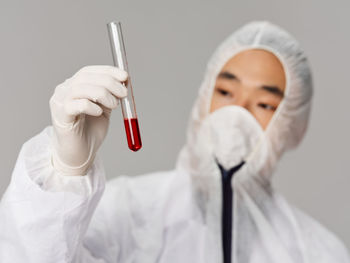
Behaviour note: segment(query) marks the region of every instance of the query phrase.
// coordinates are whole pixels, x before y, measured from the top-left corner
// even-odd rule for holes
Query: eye
[[[219,88],[216,88],[216,90],[219,94],[223,96],[227,96],[232,97],[232,93],[223,89]]]
[[[277,110],[276,109],[276,107],[265,103],[259,103],[258,106],[266,110],[273,111]]]

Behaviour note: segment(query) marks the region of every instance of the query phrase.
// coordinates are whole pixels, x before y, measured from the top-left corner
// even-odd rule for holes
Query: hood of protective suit
[[[186,144],[181,153],[178,160],[178,167],[182,167],[194,174],[201,173],[199,164],[204,157],[204,151],[198,151],[198,137],[205,124],[207,118],[211,118],[209,112],[212,96],[217,76],[227,61],[240,52],[249,49],[262,49],[270,52],[278,58],[283,66],[286,79],[286,87],[284,97],[260,139],[243,158],[246,162],[245,169],[250,170],[249,174],[265,176],[270,177],[278,161],[284,152],[298,145],[304,136],[307,127],[310,111],[312,92],[312,81],[310,68],[306,57],[298,42],[284,30],[268,22],[252,22],[242,27],[227,38],[216,50],[208,63],[206,72],[190,117]],[[225,159],[235,159],[237,154],[234,150],[230,152],[212,152],[212,155],[225,155]],[[226,143],[238,139],[234,131],[230,134],[226,133]],[[250,136],[254,133],[260,133],[259,128],[256,124],[253,132],[246,132],[246,136]],[[220,126],[220,121],[214,121]],[[233,113],[232,118],[238,117]],[[213,143],[208,139],[207,144]],[[231,114],[226,114],[227,118]],[[263,161],[263,165],[259,164]]]

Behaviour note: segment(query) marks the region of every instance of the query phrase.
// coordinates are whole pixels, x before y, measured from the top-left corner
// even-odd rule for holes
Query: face
[[[254,49],[250,49],[239,53],[229,60],[223,67],[217,77],[211,103],[210,113],[222,107],[230,105],[235,105],[243,107],[249,111],[257,120],[264,130],[266,128],[273,115],[283,98],[286,84],[285,73],[282,65],[278,58],[270,52],[264,50]]]

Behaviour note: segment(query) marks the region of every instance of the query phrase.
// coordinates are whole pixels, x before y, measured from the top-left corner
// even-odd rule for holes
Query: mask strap
[[[244,160],[245,162],[249,162],[254,156],[256,153],[260,148],[262,144],[264,138],[263,138],[265,135],[265,131],[260,137],[258,141],[258,142],[253,149]]]

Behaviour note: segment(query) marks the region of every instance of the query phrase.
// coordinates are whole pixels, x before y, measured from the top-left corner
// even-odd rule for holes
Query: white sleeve
[[[92,255],[97,254],[83,246],[83,239],[89,225],[92,216],[104,190],[105,184],[105,174],[101,163],[97,158],[86,176],[70,177],[57,174],[51,164],[51,142],[52,128],[48,127],[42,132],[24,144],[21,150],[12,175],[11,182],[0,202],[0,263],[16,263],[31,262],[40,263],[57,262],[64,263],[73,262],[96,263],[109,263],[102,259],[96,258]]]

